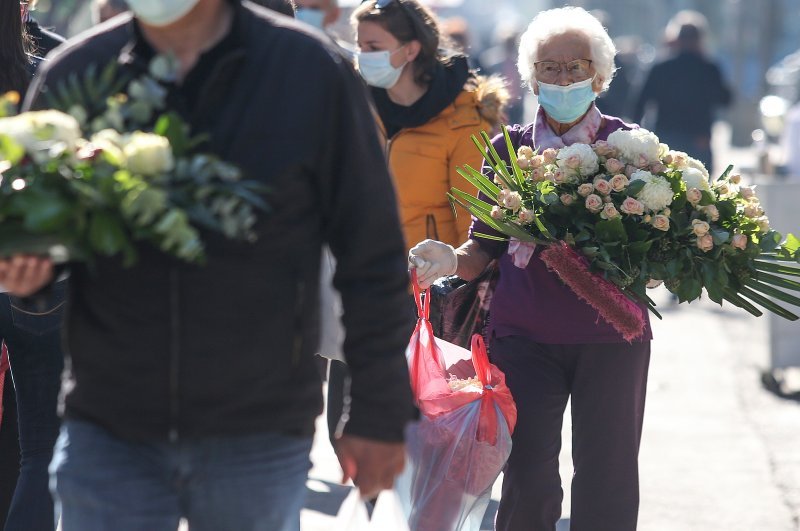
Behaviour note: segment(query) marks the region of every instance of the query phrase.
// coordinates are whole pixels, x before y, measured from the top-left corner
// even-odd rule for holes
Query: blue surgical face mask
[[[398,81],[406,64],[396,68],[391,65],[391,56],[395,53],[403,48],[403,46],[391,52],[387,51],[365,52],[359,52],[356,57],[359,72],[366,82],[371,86],[388,89],[394,86]]]
[[[538,99],[539,103],[544,109],[548,116],[560,123],[568,124],[574,122],[585,114],[597,96],[592,87],[594,77],[586,80],[565,86],[544,83],[537,80],[539,90]]]
[[[174,23],[186,15],[195,7],[199,0],[125,0],[136,17],[146,24],[153,26],[165,26]]]
[[[324,29],[325,12],[319,9],[309,8],[297,8],[295,15],[296,19],[309,25],[319,29]]]

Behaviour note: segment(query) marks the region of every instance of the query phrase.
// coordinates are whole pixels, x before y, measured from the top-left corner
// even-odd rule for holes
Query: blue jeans
[[[309,457],[312,442],[310,438],[295,438],[274,433],[184,441],[175,443],[135,443],[120,439],[93,423],[67,418],[62,427],[51,468],[51,488],[61,511],[63,531],[175,531],[181,517],[187,518],[191,531],[298,531],[300,527],[299,513],[304,503],[306,478],[311,465]]]
[[[64,362],[61,346],[61,326],[65,293],[65,281],[53,286],[53,296],[31,305],[15,297],[0,293],[0,334],[7,344],[16,400],[21,458],[20,472],[5,527],[5,531],[54,531],[56,518],[48,486],[48,468],[59,429],[57,405]]]

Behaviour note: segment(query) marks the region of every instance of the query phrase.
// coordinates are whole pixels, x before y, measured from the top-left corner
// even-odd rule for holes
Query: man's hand
[[[16,255],[10,258],[0,260],[0,285],[4,286],[10,294],[21,297],[25,297],[36,293],[51,281],[53,277],[53,264],[50,258],[31,255]]]
[[[359,489],[363,499],[374,499],[381,491],[393,488],[395,477],[401,473],[404,467],[405,453],[405,445],[401,443],[388,443],[344,434],[337,440],[336,451],[344,473],[342,482],[352,479],[354,483]]]

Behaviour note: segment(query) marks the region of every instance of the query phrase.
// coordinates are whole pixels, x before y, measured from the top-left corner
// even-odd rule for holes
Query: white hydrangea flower
[[[564,171],[567,176],[573,177],[579,174],[585,178],[594,174],[599,170],[599,160],[597,155],[590,145],[580,143],[576,143],[559,150],[556,161],[558,168]]]
[[[662,150],[660,141],[655,134],[645,129],[634,129],[632,130],[618,130],[610,134],[607,141],[608,145],[617,150],[620,159],[629,164],[641,167],[660,161],[660,155]]]
[[[647,211],[657,212],[661,211],[671,204],[674,195],[670,183],[662,176],[656,175],[644,170],[640,170],[633,173],[631,177],[631,183],[641,179],[646,183],[636,197],[644,206]]]
[[[686,185],[687,190],[694,188],[701,190],[710,191],[710,186],[707,175],[705,175],[698,169],[694,167],[687,167],[682,168],[682,178]]]

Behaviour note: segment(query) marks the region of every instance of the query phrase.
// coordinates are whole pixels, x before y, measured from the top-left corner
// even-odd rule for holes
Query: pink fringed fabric
[[[613,283],[590,271],[586,260],[564,242],[560,241],[549,246],[541,252],[540,258],[550,270],[554,271],[565,284],[580,298],[597,310],[602,318],[612,325],[623,337],[626,341],[630,342],[643,334],[645,327],[645,317],[642,309],[620,291]]]

